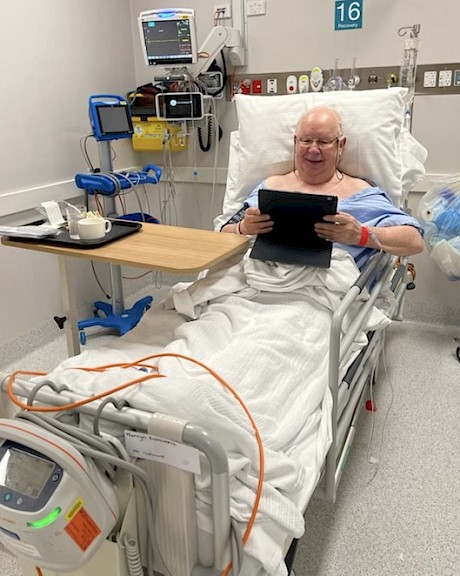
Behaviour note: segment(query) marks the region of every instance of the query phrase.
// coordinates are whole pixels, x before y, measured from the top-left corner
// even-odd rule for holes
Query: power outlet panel
[[[229,19],[231,18],[231,5],[232,4],[228,3],[227,4],[223,4],[215,5],[213,8],[213,15],[214,21],[218,24],[220,20]]]
[[[267,81],[267,94],[276,94],[278,91],[278,83],[276,78],[268,78]]]
[[[452,81],[453,71],[451,70],[441,70],[440,72],[439,70],[439,75],[438,86],[441,87],[448,87],[452,86]]]
[[[265,0],[248,0],[246,6],[246,12],[247,16],[257,16],[266,14],[266,4]]]
[[[432,88],[436,87],[437,83],[437,72],[433,70],[434,71],[425,71],[423,77],[423,87],[426,88]]]

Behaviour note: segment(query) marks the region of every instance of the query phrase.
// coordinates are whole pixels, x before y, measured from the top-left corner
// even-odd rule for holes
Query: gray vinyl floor
[[[294,566],[297,576],[453,576],[460,573],[460,365],[455,356],[456,344],[453,338],[460,336],[460,327],[432,325],[405,321],[391,325],[387,331],[385,355],[374,391],[377,408],[375,412],[362,412],[351,454],[340,485],[336,503],[332,505],[317,499],[311,501],[306,513],[306,532],[299,544]],[[42,364],[44,358],[51,368],[65,356],[65,342],[60,338],[15,362],[13,366],[1,366],[2,371],[18,368],[27,369],[49,369]],[[14,558],[0,550],[0,576],[17,576],[21,574]],[[97,345],[97,339],[88,345]]]

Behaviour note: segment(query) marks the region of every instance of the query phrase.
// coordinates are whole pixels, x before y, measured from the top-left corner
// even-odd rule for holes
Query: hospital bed
[[[261,576],[288,574],[292,554],[284,561],[292,542],[303,536],[303,514],[315,490],[333,502],[354,434],[357,416],[368,385],[374,379],[384,341],[384,330],[393,318],[400,318],[408,275],[403,259],[397,266],[391,256],[378,252],[361,274],[349,256],[334,249],[330,269],[277,269],[243,256],[211,269],[194,282],[175,284],[165,301],[154,304],[135,329],[110,345],[67,359],[47,375],[19,374],[3,379],[2,415],[10,416],[21,400],[29,405],[20,417],[0,419],[0,434],[18,451],[24,449],[23,459],[13,458],[11,467],[31,471],[24,462],[39,457],[55,462],[61,478],[68,478],[70,500],[60,504],[57,491],[49,493],[49,507],[63,511],[44,526],[30,523],[44,520],[37,511],[25,521],[21,510],[0,502],[0,540],[22,560],[25,574],[49,576],[68,571],[79,576],[110,575],[141,576],[144,566],[166,576],[192,576],[226,574]],[[319,104],[336,106],[341,112],[348,141],[341,170],[372,180],[389,192],[395,203],[402,206],[409,190],[424,176],[425,149],[405,130],[406,90],[397,89],[265,97],[236,96],[238,130],[232,134],[228,177],[222,216],[216,219],[216,229],[224,223],[227,214],[237,212],[250,190],[269,175],[291,169],[293,130],[302,111]],[[31,489],[11,473],[10,497]],[[59,410],[67,408],[59,417],[44,421],[40,410]],[[79,434],[74,448],[72,432],[82,428],[91,448],[87,448]],[[95,471],[95,451],[104,453]],[[111,448],[100,446],[101,434]]]

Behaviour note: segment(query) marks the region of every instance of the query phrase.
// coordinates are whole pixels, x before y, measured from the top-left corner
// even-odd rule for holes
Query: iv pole
[[[124,303],[121,266],[119,265],[109,264],[109,272],[111,287],[111,304],[99,301],[95,302],[95,312],[93,317],[78,321],[78,327],[80,343],[85,345],[86,339],[85,328],[96,326],[116,329],[121,336],[137,325],[143,314],[150,306],[153,300],[152,296],[147,296],[136,302],[130,309],[126,310]],[[101,173],[111,174],[113,170],[111,148],[111,139],[103,139],[97,138]],[[104,196],[104,204],[106,216],[116,218],[115,193],[108,196]],[[103,313],[103,317],[99,316],[99,311]],[[97,100],[97,96],[92,97]]]
[[[404,41],[404,46],[403,61],[400,70],[400,81],[399,83],[401,87],[407,87],[409,91],[408,96],[408,104],[405,119],[405,126],[410,132],[412,125],[412,117],[413,105],[415,94],[416,68],[417,55],[420,45],[420,40],[418,36],[420,32],[420,24],[416,24],[410,27],[401,27],[398,31],[399,36],[405,36],[409,30],[410,37]]]
[[[118,265],[109,264],[109,272],[112,291],[112,315],[119,315],[123,313],[124,309],[124,300],[122,286],[122,282],[121,267]],[[101,171],[111,173],[113,169],[110,140],[100,141],[99,140],[98,145]],[[114,196],[104,197],[104,202],[106,214],[107,217],[115,217],[116,213],[115,200]]]

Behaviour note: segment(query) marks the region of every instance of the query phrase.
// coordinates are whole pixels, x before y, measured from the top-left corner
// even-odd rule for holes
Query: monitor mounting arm
[[[246,66],[247,62],[247,27],[246,0],[231,0],[232,8],[232,17],[233,27],[216,26],[211,30],[200,49],[198,57],[198,62],[190,67],[190,72],[196,79],[200,73],[206,72],[219,52],[224,48],[229,48],[228,54],[230,63],[234,66]]]
[[[220,51],[224,48],[230,48],[229,55],[230,63],[235,66],[242,66],[246,64],[246,53],[241,33],[239,29],[217,26],[211,30],[200,49],[198,56],[198,62],[189,67],[189,71],[194,78],[198,77],[201,73],[206,72],[213,61]]]

